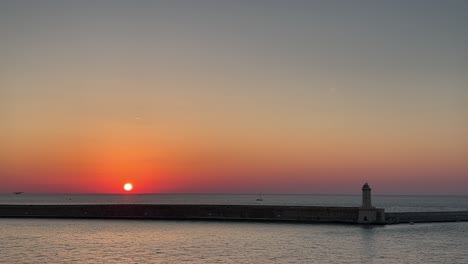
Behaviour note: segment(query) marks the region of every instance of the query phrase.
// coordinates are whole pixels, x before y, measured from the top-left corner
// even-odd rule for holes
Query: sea
[[[234,222],[212,221],[121,220],[66,219],[26,219],[0,218],[0,263],[464,263],[468,263],[468,222],[409,224],[370,226],[327,224]],[[257,201],[258,195],[92,195],[1,194],[0,204],[211,204],[255,204],[280,205],[359,206],[361,201],[360,195],[262,195],[263,201]],[[373,204],[389,212],[430,211],[468,211],[468,196],[443,196],[373,195]]]

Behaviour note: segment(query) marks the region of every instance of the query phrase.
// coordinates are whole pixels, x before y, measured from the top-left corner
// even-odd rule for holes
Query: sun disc
[[[123,187],[125,191],[131,191],[133,189],[133,185],[130,183],[125,183]]]

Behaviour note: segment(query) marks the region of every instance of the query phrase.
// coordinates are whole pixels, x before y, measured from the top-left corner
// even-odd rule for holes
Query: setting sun
[[[131,191],[133,189],[133,185],[130,183],[125,183],[123,187],[125,191]]]

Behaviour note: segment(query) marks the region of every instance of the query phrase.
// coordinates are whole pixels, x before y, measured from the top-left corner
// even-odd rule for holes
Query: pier
[[[317,222],[340,223],[358,223],[359,213],[360,207],[325,207],[303,206],[274,206],[252,205],[160,205],[138,204],[108,204],[106,205],[0,205],[0,217],[43,218],[87,218],[110,219],[167,219],[190,220],[221,220],[244,221],[265,221],[288,222]],[[383,224],[384,215],[380,216]]]
[[[468,211],[448,211],[444,212],[398,212],[386,213],[386,222],[389,224],[412,223],[442,222],[453,222],[468,221]]]

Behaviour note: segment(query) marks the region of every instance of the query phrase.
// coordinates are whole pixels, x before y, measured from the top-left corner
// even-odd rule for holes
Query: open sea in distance
[[[407,224],[380,226],[317,224],[181,221],[149,220],[32,219],[0,219],[0,263],[468,263],[468,222],[448,223]],[[113,204],[117,203],[202,204],[238,204],[360,206],[361,195],[263,195],[264,202],[256,202],[257,195],[69,195],[1,194],[0,204]],[[468,210],[468,196],[411,196],[373,195],[374,206],[385,208],[387,212],[417,211],[447,211]]]

